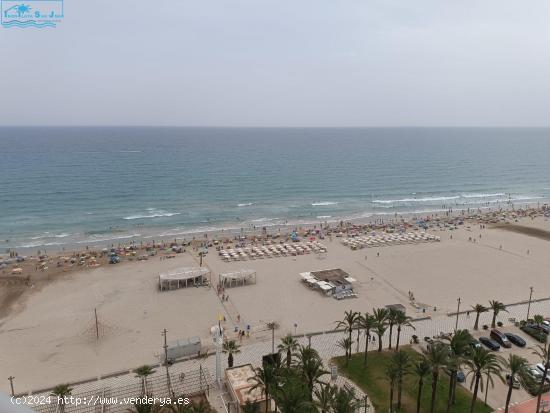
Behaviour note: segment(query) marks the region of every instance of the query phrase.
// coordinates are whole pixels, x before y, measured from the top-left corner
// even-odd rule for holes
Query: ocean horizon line
[[[362,130],[369,129],[373,130],[380,129],[550,129],[550,125],[368,125],[360,126],[348,125],[344,126],[328,125],[319,125],[315,126],[301,125],[161,125],[145,124],[141,125],[137,124],[101,124],[95,125],[77,124],[71,125],[67,124],[61,125],[38,125],[0,125],[0,129],[6,128],[17,129],[58,128],[86,128],[90,129],[95,128],[146,128],[189,129],[337,129],[341,130],[352,129]]]

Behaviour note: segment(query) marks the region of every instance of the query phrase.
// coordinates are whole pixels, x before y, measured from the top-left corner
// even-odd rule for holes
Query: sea
[[[550,201],[550,128],[189,128],[155,127],[1,127],[0,132],[0,250],[52,250],[88,246],[103,246],[136,240],[161,239],[187,239],[214,231],[234,231],[350,220],[373,220],[403,214],[431,215],[452,208],[456,210],[541,205]]]

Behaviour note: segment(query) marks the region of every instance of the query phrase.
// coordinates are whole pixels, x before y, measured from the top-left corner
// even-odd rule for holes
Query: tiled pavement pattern
[[[215,356],[211,354],[207,358],[195,359],[179,362],[170,367],[173,386],[177,388],[177,392],[183,392],[187,394],[208,388],[212,390],[215,386],[212,374],[215,370]],[[105,388],[109,394],[124,394],[120,389],[126,389],[127,397],[138,395],[141,388],[139,379],[135,378],[133,373],[127,373],[116,377],[100,380],[74,386],[73,395],[79,395],[102,394]],[[421,338],[427,336],[432,337],[438,335],[442,332],[451,332],[455,329],[456,316],[443,315],[430,319],[413,322],[416,330],[404,328],[401,334],[401,343],[408,343],[414,333]],[[336,345],[337,341],[344,336],[343,332],[314,333],[311,337],[311,345],[319,352],[328,370],[331,357],[343,355],[343,350]],[[263,355],[268,354],[271,350],[271,339],[248,344],[244,342],[239,353],[234,356],[236,365],[250,363],[255,366],[259,366]],[[507,312],[502,312],[497,319],[507,325],[511,324],[510,318],[519,320],[525,318],[527,311],[527,304],[510,305]],[[97,406],[67,406],[65,412],[70,413],[104,413],[117,412],[125,409],[106,405],[101,408]],[[150,382],[157,383],[157,388],[153,389],[155,395],[160,397],[166,393],[166,374],[164,368],[159,367],[154,375],[150,377]],[[531,315],[538,314],[546,315],[550,313],[550,300],[542,300],[531,304]],[[459,314],[458,327],[471,329],[475,320],[475,313],[471,312],[468,317],[465,313]],[[349,381],[339,375],[337,383],[341,385],[347,384],[356,388],[358,398],[363,398],[364,394]],[[492,311],[480,315],[480,326],[491,323]],[[360,334],[359,345],[360,351],[364,349],[365,339],[364,334]],[[303,336],[298,338],[300,343],[304,345],[308,345],[308,338]],[[53,413],[56,409],[50,410],[45,408],[35,409],[42,413]],[[203,379],[198,380],[200,367],[204,371]],[[227,356],[223,355],[222,366],[226,367]],[[387,347],[387,333],[383,340],[383,346]],[[371,343],[369,348],[374,349],[378,343]],[[354,352],[358,345],[354,342],[353,348]],[[355,341],[358,333],[354,332],[353,337]],[[212,392],[219,395],[219,390]],[[184,383],[179,383],[182,378]],[[396,335],[394,330],[394,341]]]

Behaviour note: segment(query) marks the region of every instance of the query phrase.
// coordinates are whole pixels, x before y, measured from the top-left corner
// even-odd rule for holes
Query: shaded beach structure
[[[219,283],[223,288],[238,286],[242,286],[256,283],[256,271],[249,269],[242,269],[237,271],[222,273],[219,274]]]
[[[203,285],[210,279],[211,273],[207,268],[197,267],[183,267],[167,272],[159,273],[159,287],[160,291],[189,287],[187,286],[198,286]]]
[[[328,296],[332,296],[336,299],[354,298],[358,296],[353,291],[353,282],[357,281],[342,269],[336,268],[338,269],[328,269],[324,270],[300,273],[300,276],[303,282],[310,288],[319,290],[324,294]]]

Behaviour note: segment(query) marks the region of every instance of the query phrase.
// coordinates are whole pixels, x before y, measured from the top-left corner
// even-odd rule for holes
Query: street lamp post
[[[530,293],[528,305],[527,314],[527,321],[529,318],[530,312],[530,308],[531,304],[533,291],[533,287],[531,285],[530,289]]]
[[[458,328],[459,313],[460,309],[461,300],[460,296],[457,300],[458,305],[457,306],[456,318],[455,327],[455,332],[456,332]]]
[[[168,392],[171,393],[171,383],[169,371],[168,349],[167,340],[167,331],[165,328],[162,332],[162,336],[164,337],[164,347],[163,345],[164,351],[164,358],[165,356],[164,362],[166,370],[167,382]]]
[[[10,382],[11,394],[13,398],[15,395],[14,393],[13,380],[16,378],[12,376],[11,375],[8,379]]]

